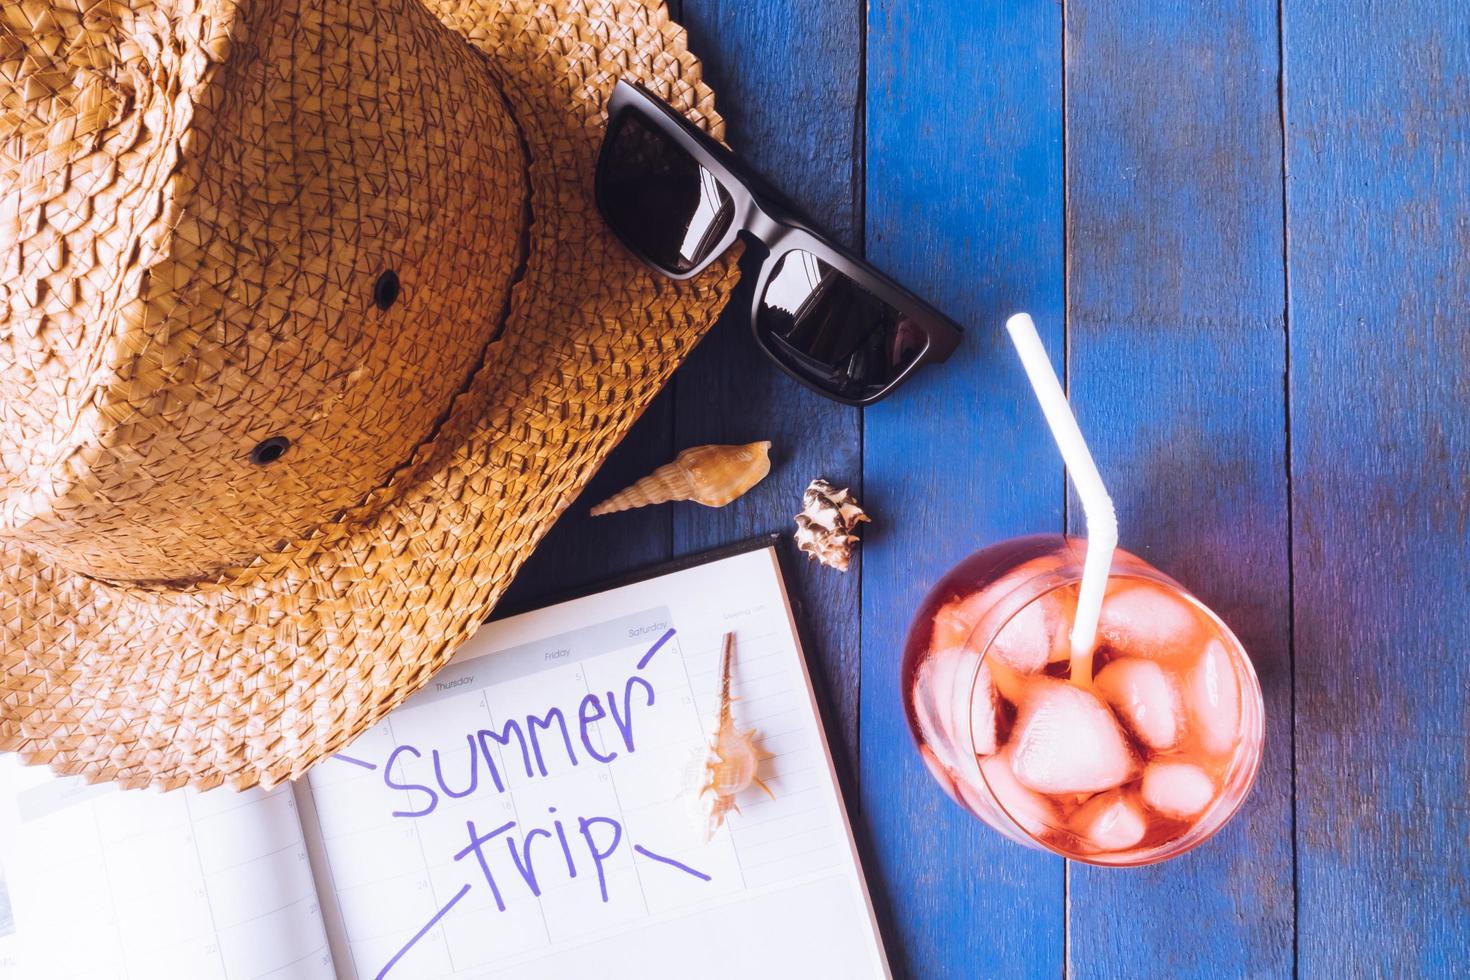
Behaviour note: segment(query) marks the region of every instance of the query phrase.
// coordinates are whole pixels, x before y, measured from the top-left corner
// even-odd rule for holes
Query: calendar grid
[[[545,938],[548,944],[552,943],[552,938],[544,907],[538,903],[538,913]],[[522,820],[519,806],[513,793],[508,798],[517,824]],[[488,721],[493,728],[496,724],[494,713],[490,708],[487,700],[482,695],[481,702],[485,709]],[[503,771],[504,767],[504,748],[496,748],[496,753]]]
[[[113,887],[104,843],[104,832],[100,814],[94,809],[92,813],[92,818],[99,845],[100,861],[113,923],[120,923],[121,919],[117,905],[116,893]],[[130,980],[130,973],[127,962],[121,964],[123,980]]]
[[[198,872],[205,895],[205,903],[209,913],[211,931],[216,937],[221,932],[214,911],[213,903],[210,899],[207,879],[205,873],[203,856],[200,850],[197,835],[190,834],[191,849],[194,855]],[[222,974],[225,970],[223,951],[216,942],[215,954]],[[193,817],[191,803],[186,795],[184,802],[185,809],[192,825]]]
[[[616,776],[609,771],[607,777],[622,826],[627,826],[627,818],[622,806],[621,800],[618,790]],[[645,914],[650,911],[647,893],[638,864],[635,860],[632,865],[635,877],[638,883],[640,896]],[[595,732],[600,750],[606,752],[607,746],[600,729]],[[593,694],[592,690],[584,671],[581,675],[583,687],[586,694]]]
[[[657,956],[666,944],[713,940],[744,920],[771,941],[747,952],[799,963],[814,939],[847,951],[863,975],[877,940],[785,599],[768,553],[729,560],[746,573],[721,579],[714,565],[677,573],[668,592],[655,582],[629,586],[619,601],[599,596],[485,626],[428,685],[343,751],[347,758],[308,775],[320,817],[320,839],[334,870],[346,859],[355,870],[333,876],[342,929],[360,976],[371,976],[385,964],[414,977],[470,977],[534,964],[558,977],[594,969],[593,951],[625,947],[628,957]],[[750,785],[709,841],[696,797],[709,735],[718,719],[720,637],[736,633],[735,716],[739,729],[758,731],[760,776],[775,796]],[[413,881],[430,880],[433,892],[414,895]],[[465,899],[441,907],[439,899],[453,891]]]

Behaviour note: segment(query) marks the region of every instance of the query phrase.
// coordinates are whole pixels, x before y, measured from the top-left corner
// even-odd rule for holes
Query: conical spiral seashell
[[[670,501],[689,500],[713,507],[723,506],[741,496],[770,472],[769,440],[740,445],[705,445],[684,449],[674,460],[592,508],[591,515],[597,516]]]

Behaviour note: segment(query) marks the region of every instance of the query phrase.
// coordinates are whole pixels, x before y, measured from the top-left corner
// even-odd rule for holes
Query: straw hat
[[[619,76],[638,77],[718,137],[722,126],[680,30],[653,0],[9,0],[0,9],[0,676],[0,748],[63,772],[132,785],[248,786],[291,778],[351,740],[424,683],[484,619],[522,561],[710,324],[734,282],[729,261],[690,285],[650,274],[616,245],[593,207],[592,178],[607,97]]]

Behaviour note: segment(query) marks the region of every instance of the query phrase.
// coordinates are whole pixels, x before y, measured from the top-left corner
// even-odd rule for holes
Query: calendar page
[[[92,785],[36,767],[21,767],[13,756],[0,756],[0,978],[98,978],[205,978],[327,980],[334,972],[293,793],[285,785],[270,791],[124,791],[111,784]]]
[[[362,977],[783,976],[886,976],[887,968],[773,549],[768,547],[487,625],[422,690],[341,753],[310,771],[305,824],[340,975]],[[699,791],[707,740],[719,714],[722,640],[732,632],[731,711],[738,728],[757,731],[758,779],[735,796],[736,809],[710,837]]]

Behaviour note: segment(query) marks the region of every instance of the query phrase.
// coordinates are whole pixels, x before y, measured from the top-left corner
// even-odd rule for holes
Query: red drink
[[[975,553],[943,577],[920,607],[906,641],[902,670],[908,720],[925,762],[947,792],[962,805],[1014,840],[1098,865],[1139,865],[1175,856],[1201,843],[1221,827],[1238,808],[1253,782],[1261,754],[1263,707],[1259,684],[1244,650],[1226,625],[1174,581],[1127,551],[1116,551],[1099,622],[1098,641],[1089,678],[1071,676],[1069,633],[1075,611],[1086,541],[1044,535],[1010,540]]]

